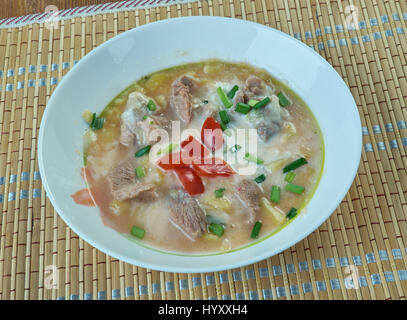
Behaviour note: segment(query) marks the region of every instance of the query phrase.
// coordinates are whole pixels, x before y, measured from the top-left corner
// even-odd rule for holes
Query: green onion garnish
[[[280,201],[280,187],[273,184],[270,196],[270,201],[275,203],[279,203]]]
[[[232,152],[236,152],[240,150],[242,147],[240,145],[236,144],[232,147],[231,147],[230,151]]]
[[[138,180],[139,178],[139,180],[145,177],[145,175],[146,175],[143,167],[136,167],[135,169],[135,173]]]
[[[239,88],[236,84],[228,93],[227,96],[228,98],[233,99],[235,95],[236,91],[237,92]]]
[[[217,217],[209,214],[207,215],[206,216],[206,220],[208,224],[210,224],[214,223],[219,225],[223,227],[225,227],[225,223],[218,217]]]
[[[223,110],[219,112],[219,115],[221,119],[222,123],[226,124],[230,122],[230,119],[228,115],[227,111]]]
[[[291,171],[287,173],[284,180],[287,182],[291,183],[294,179],[296,176],[296,174],[292,171]]]
[[[220,188],[216,190],[215,189],[215,194],[216,198],[222,198],[225,190],[227,189],[224,188]]]
[[[135,226],[133,226],[130,232],[131,234],[132,235],[140,239],[144,239],[143,238],[145,234],[145,230],[139,227]]]
[[[171,153],[172,151],[178,147],[178,144],[171,144],[173,143],[170,144],[164,148],[158,151],[157,154],[158,155],[164,154],[163,155]]]
[[[264,174],[261,174],[261,175],[254,179],[256,183],[260,183],[259,184],[265,181],[266,177]]]
[[[96,130],[97,129],[102,129],[104,124],[104,118],[97,118]]]
[[[286,215],[287,218],[290,219],[294,218],[297,214],[297,209],[295,208],[291,208],[289,212]]]
[[[248,106],[253,107],[260,101],[252,99],[248,101],[247,105],[250,105]]]
[[[151,149],[151,145],[147,145],[136,152],[135,155],[136,158],[140,157],[148,153],[149,153],[150,149]]]
[[[244,157],[244,159],[250,162],[252,162],[260,165],[265,163],[264,162],[262,159],[261,159],[250,154],[251,153],[246,153]]]
[[[147,108],[151,111],[155,111],[157,108],[157,107],[154,101],[153,100],[149,100],[147,104]]]
[[[232,107],[233,104],[232,103],[227,96],[221,87],[218,87],[217,90],[218,95],[222,102],[224,106],[224,107],[228,109],[228,108]]]
[[[92,128],[95,123],[97,116],[96,118],[96,113],[93,113],[92,115],[92,119],[90,123],[90,127]]]
[[[104,124],[104,118],[100,117],[100,118],[96,116],[96,113],[93,113],[92,116],[92,120],[90,124],[90,128],[95,130],[102,129]]]
[[[288,172],[296,169],[308,163],[306,159],[304,158],[300,158],[298,159],[284,167],[283,169],[283,173],[287,173]]]
[[[147,114],[146,116],[145,114],[142,119],[145,120],[148,118]]]
[[[220,126],[223,132],[224,131],[228,129],[228,128],[226,124],[222,122],[220,122]]]
[[[277,96],[278,96],[280,105],[283,107],[289,106],[290,102],[287,98],[283,93],[284,92],[280,92]]]
[[[289,183],[285,186],[285,190],[290,192],[298,194],[302,194],[305,189],[305,187],[296,185],[291,183]]]
[[[220,225],[216,223],[211,223],[209,226],[209,231],[214,234],[220,237],[222,236],[224,232],[224,228]]]
[[[253,109],[257,110],[265,106],[272,101],[271,100],[269,97],[266,97],[266,98],[262,100],[253,106]]]
[[[262,226],[262,223],[258,221],[254,224],[251,234],[250,238],[251,237],[252,239],[256,239],[258,237],[260,230]]]
[[[249,105],[242,103],[238,102],[235,108],[235,111],[240,113],[243,114],[247,114],[251,109],[251,107]]]

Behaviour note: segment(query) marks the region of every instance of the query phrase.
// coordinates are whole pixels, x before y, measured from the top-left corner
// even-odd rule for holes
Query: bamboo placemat
[[[0,30],[0,206],[1,210],[0,267],[0,299],[405,299],[407,290],[407,205],[406,152],[407,140],[406,111],[407,87],[406,83],[407,65],[407,5],[406,1],[366,0],[357,1],[243,0],[204,0],[196,2],[128,11],[107,13],[59,21],[59,29],[48,29],[41,23]],[[364,147],[358,174],[348,194],[332,216],[323,225],[304,240],[276,256],[249,266],[220,272],[200,274],[183,274],[159,272],[130,265],[102,253],[81,239],[66,226],[52,207],[42,187],[37,162],[37,138],[42,115],[48,100],[58,82],[86,53],[116,34],[149,22],[188,15],[217,15],[251,20],[283,31],[308,44],[331,63],[348,84],[357,103],[362,122]]]

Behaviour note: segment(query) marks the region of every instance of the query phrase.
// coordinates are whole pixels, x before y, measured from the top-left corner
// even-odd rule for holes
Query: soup
[[[91,127],[85,132],[84,173],[92,199],[99,209],[104,224],[149,246],[168,251],[187,253],[210,253],[228,251],[245,246],[269,236],[289,223],[303,208],[317,186],[323,165],[323,142],[319,126],[305,103],[294,93],[267,73],[247,64],[210,60],[202,62],[184,65],[160,71],[144,77],[127,88],[114,99],[98,117],[87,110],[83,114]]]

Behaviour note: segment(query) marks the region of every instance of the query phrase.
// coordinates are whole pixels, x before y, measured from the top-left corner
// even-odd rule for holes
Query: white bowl
[[[274,255],[297,243],[321,225],[337,207],[347,192],[356,174],[361,154],[362,139],[360,118],[353,98],[345,83],[332,67],[312,49],[288,35],[262,25],[240,20],[215,17],[188,17],[160,21],[135,28],[117,36],[98,47],[81,60],[60,82],[48,103],[42,121],[39,136],[39,165],[44,187],[49,198],[56,210],[69,227],[87,242],[109,255],[129,263],[152,269],[174,272],[209,272],[233,268],[256,262]],[[308,104],[318,121],[322,131],[325,144],[325,162],[322,176],[314,196],[295,220],[279,232],[263,241],[251,246],[228,253],[203,255],[174,254],[147,247],[130,240],[117,232],[103,225],[97,208],[81,206],[74,203],[70,195],[85,187],[79,173],[82,166],[82,154],[83,134],[87,126],[81,118],[82,111],[86,108],[99,112],[120,92],[130,84],[145,75],[161,69],[186,63],[204,60],[211,58],[239,62],[246,62],[264,69],[287,84]]]

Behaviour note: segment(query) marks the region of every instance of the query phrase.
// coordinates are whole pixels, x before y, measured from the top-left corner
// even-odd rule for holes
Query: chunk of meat
[[[234,104],[235,106],[239,103],[247,103],[245,94],[244,89],[240,89],[236,92],[234,100]],[[231,109],[234,110],[234,109],[235,108]]]
[[[271,102],[263,108],[257,110],[253,110],[249,112],[245,118],[251,125],[253,127],[257,129],[258,136],[261,141],[266,142],[273,136],[277,133],[281,131],[285,120],[288,120],[290,117],[288,110],[280,106],[278,97],[275,95],[270,95]],[[265,97],[261,97],[262,100]]]
[[[143,133],[143,129],[138,125],[145,117],[152,117],[152,115],[158,113],[160,109],[158,105],[156,110],[152,112],[148,110],[147,106],[148,102],[153,99],[146,96],[140,92],[132,92],[128,97],[127,105],[125,110],[121,116],[121,128],[120,143],[125,146],[130,146],[136,144],[145,144]]]
[[[120,143],[125,146],[129,146],[134,145],[135,141],[135,136],[128,128],[126,124],[122,121],[120,125]]]
[[[255,221],[258,212],[260,208],[260,200],[263,194],[263,193],[259,186],[254,182],[252,180],[244,179],[237,184],[237,196],[246,209],[247,207],[247,218],[246,223],[253,224]]]
[[[135,175],[135,169],[133,165],[130,160],[125,160],[115,167],[108,173],[107,178],[110,185],[111,192],[115,200],[121,201],[136,198],[142,201],[148,199],[153,200],[155,193],[155,185],[150,183],[137,182]]]
[[[193,241],[200,237],[205,233],[207,228],[206,217],[204,210],[200,207],[198,201],[186,193],[181,190],[175,190],[170,193],[170,206],[169,213],[168,217],[170,222],[184,233],[187,237]]]
[[[262,99],[266,96],[272,95],[274,92],[274,88],[266,83],[267,82],[262,79],[254,75],[250,75],[246,80],[244,86],[237,91],[235,96],[234,103],[235,105],[240,102],[241,103],[246,103],[252,99],[258,99],[258,100]]]
[[[245,86],[245,91],[248,96],[249,100],[251,98],[249,95],[255,96],[259,96],[265,93],[263,91],[265,90],[266,85],[265,81],[258,77],[253,75],[251,75],[246,79]]]
[[[125,112],[127,112],[125,121],[130,123],[126,123],[131,127],[136,120],[136,122],[141,120],[144,116],[149,115],[149,111],[147,107],[148,102],[152,99],[140,92],[136,91],[129,94]]]
[[[136,183],[135,168],[130,160],[125,160],[115,167],[108,172],[107,178],[109,182],[111,187],[111,191],[113,192],[126,185],[132,184]]]
[[[261,141],[266,142],[275,134],[279,132],[281,130],[281,126],[279,123],[271,122],[268,124],[267,124],[257,127],[257,132],[258,136]]]
[[[138,182],[134,184],[124,185],[113,191],[112,189],[112,193],[115,200],[124,201],[122,200],[136,199],[142,202],[149,202],[157,198],[155,190],[155,186],[154,184]]]
[[[171,108],[172,108],[181,120],[187,124],[191,121],[192,115],[192,104],[191,99],[192,101],[191,91],[194,85],[194,80],[190,77],[183,75],[175,80],[172,84],[171,88],[170,103]]]

